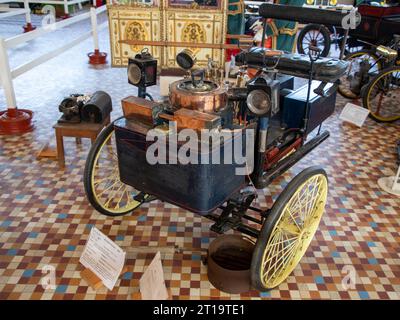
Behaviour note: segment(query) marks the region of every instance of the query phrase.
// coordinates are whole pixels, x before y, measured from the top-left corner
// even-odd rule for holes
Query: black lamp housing
[[[263,75],[261,75],[253,79],[248,83],[247,88],[248,99],[247,100],[247,107],[250,113],[251,114],[257,116],[265,116],[272,115],[276,114],[279,110],[279,101],[280,81],[271,79]]]
[[[144,50],[140,53],[136,54],[134,58],[129,58],[128,63],[128,82],[133,85],[137,87],[143,88],[155,85],[157,80],[157,60],[153,58],[151,54],[148,51]]]

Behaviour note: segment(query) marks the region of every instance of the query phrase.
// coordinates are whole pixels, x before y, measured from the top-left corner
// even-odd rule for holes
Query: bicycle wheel
[[[304,54],[308,54],[309,50],[309,46],[317,47],[322,50],[320,56],[324,57],[328,56],[330,49],[331,42],[329,30],[323,25],[315,24],[307,24],[300,32],[297,41],[297,49],[299,53]]]
[[[382,66],[378,56],[372,51],[368,50],[362,50],[355,52],[351,53],[344,58],[349,64],[345,75],[342,76],[340,80],[340,84],[338,87],[338,92],[344,97],[350,99],[356,99],[360,97],[360,93],[362,86],[366,84],[361,82],[366,81],[368,79],[359,79],[360,83],[354,83],[354,78],[356,74],[360,72],[360,66],[362,61],[368,61],[371,67],[368,74],[372,74],[377,73],[381,70]]]
[[[114,129],[113,123],[111,123],[99,135],[91,148],[86,161],[84,172],[84,186],[87,198],[93,207],[102,214],[110,216],[115,216],[124,215],[131,212],[142,204],[143,202],[136,201],[134,197],[140,192],[132,187],[121,182],[119,174],[118,159],[116,148]]]
[[[395,66],[383,70],[372,79],[365,89],[365,93],[363,96],[363,106],[370,111],[370,117],[379,122],[393,122],[400,119],[400,107],[399,103],[400,97],[400,66]]]

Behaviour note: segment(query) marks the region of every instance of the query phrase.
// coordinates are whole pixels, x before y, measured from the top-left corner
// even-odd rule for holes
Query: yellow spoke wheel
[[[131,212],[139,206],[143,202],[138,202],[133,198],[140,192],[130,186],[125,184],[120,180],[118,162],[118,158],[115,140],[114,126],[111,122],[100,134],[92,146],[87,158],[84,173],[84,186],[87,198],[93,207],[102,214],[112,216],[117,216],[126,214]]]
[[[363,97],[363,106],[370,111],[370,117],[379,122],[393,122],[400,119],[400,107],[399,103],[400,95],[400,66],[395,66],[386,69],[374,77],[366,87],[364,96]]]
[[[296,176],[287,186],[277,199],[262,227],[255,248],[252,259],[251,268],[252,285],[258,290],[263,291],[276,287],[286,279],[295,268],[300,261],[307,249],[317,229],[325,207],[328,189],[327,177],[325,171],[319,167],[309,167]]]

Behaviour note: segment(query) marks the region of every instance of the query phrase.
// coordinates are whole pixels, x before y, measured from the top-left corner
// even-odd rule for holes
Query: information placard
[[[150,264],[147,268],[140,280],[140,290],[141,296],[143,300],[167,300],[169,296],[165,283],[164,278],[164,274],[161,261],[161,255],[158,251]]]
[[[112,290],[116,283],[120,275],[124,265],[126,253],[122,249],[95,227],[91,229],[90,235],[80,259],[80,263],[98,276],[109,290]]]
[[[361,128],[369,114],[369,110],[359,106],[351,103],[347,103],[343,109],[339,117],[341,120],[352,123]]]

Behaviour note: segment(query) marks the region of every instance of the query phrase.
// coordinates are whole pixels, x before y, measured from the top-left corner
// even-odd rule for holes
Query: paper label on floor
[[[168,292],[165,284],[160,252],[157,252],[155,256],[150,264],[142,276],[140,280],[140,289],[141,295],[143,300],[168,300]]]
[[[343,109],[339,117],[341,120],[352,123],[361,128],[369,114],[369,110],[359,106],[351,103],[347,103]]]
[[[95,227],[92,227],[88,240],[79,261],[84,266],[94,272],[102,281],[105,286],[110,290],[112,290],[116,283],[124,265],[126,253],[122,249]]]

